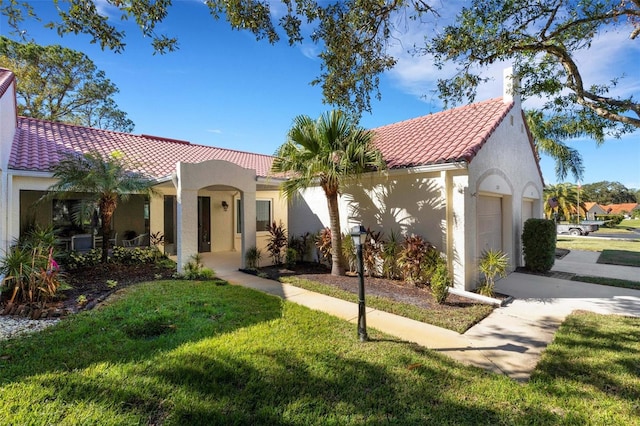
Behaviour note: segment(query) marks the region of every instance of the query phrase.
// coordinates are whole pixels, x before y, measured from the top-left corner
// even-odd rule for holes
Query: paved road
[[[621,233],[608,233],[602,229],[591,233],[587,236],[574,236],[567,234],[557,234],[558,237],[584,238],[601,238],[616,239],[627,240],[640,239],[640,232],[636,231],[635,232]]]
[[[600,230],[594,233],[590,233],[589,237],[609,238],[618,239],[640,239],[640,233],[636,232],[622,233],[608,233],[604,230]]]

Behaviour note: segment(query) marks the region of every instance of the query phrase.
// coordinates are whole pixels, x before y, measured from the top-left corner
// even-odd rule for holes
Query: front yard
[[[637,423],[640,378],[636,355],[640,350],[640,319],[601,316],[583,313],[573,314],[561,327],[553,344],[549,347],[529,383],[523,385],[476,368],[463,366],[442,355],[370,330],[371,342],[358,343],[353,324],[255,291],[218,282],[166,281],[139,284],[120,290],[107,305],[71,317],[42,333],[0,342],[0,424],[153,424],[180,425],[209,424],[582,424],[625,425]]]

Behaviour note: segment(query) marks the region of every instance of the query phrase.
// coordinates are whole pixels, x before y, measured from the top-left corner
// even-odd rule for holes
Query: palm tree
[[[53,176],[58,182],[49,187],[50,195],[69,197],[76,193],[88,193],[92,200],[96,202],[100,214],[102,235],[106,236],[102,240],[102,263],[106,262],[108,258],[108,236],[110,232],[112,216],[120,199],[125,202],[132,193],[147,195],[154,195],[152,179],[139,172],[134,171],[135,167],[125,159],[121,152],[115,151],[106,157],[96,151],[91,151],[81,155],[75,154],[67,154],[58,164],[53,167]]]
[[[577,212],[578,198],[578,193],[577,186],[569,183],[560,183],[562,184],[550,185],[544,188],[544,194],[546,201],[554,197],[557,201],[557,205],[558,213],[566,219],[570,220],[572,213]],[[553,217],[553,210],[547,201],[544,205],[545,211],[545,216],[551,218]],[[583,202],[580,202],[580,208],[586,213],[586,208]]]
[[[536,153],[543,153],[548,155],[555,160],[555,167],[556,177],[559,181],[565,179],[568,173],[571,173],[575,179],[579,181],[583,178],[584,168],[581,155],[577,150],[566,145],[560,139],[568,139],[580,136],[583,134],[579,129],[571,129],[564,123],[559,123],[555,120],[545,118],[541,111],[526,111],[526,121],[533,138]]]
[[[272,168],[273,173],[287,173],[290,178],[281,185],[281,191],[289,200],[298,195],[301,190],[318,185],[323,189],[327,199],[332,240],[332,275],[344,275],[340,221],[338,205],[338,196],[345,181],[359,177],[366,172],[380,170],[386,168],[382,155],[372,144],[374,134],[366,129],[359,127],[343,112],[335,110],[324,114],[315,121],[309,117],[302,115],[295,118],[293,125],[288,134],[288,140],[278,149]]]

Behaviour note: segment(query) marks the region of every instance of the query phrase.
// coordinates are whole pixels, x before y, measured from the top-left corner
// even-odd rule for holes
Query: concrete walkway
[[[516,297],[509,305],[495,309],[492,314],[463,334],[373,309],[367,308],[367,326],[399,338],[445,354],[458,361],[486,369],[522,381],[527,380],[537,363],[544,348],[551,342],[558,327],[569,313],[578,309],[593,311],[601,313],[640,316],[640,290],[631,290],[518,273],[513,273],[496,283],[496,291]],[[203,256],[205,264],[215,269],[217,276],[230,282],[278,296],[286,300],[328,313],[353,323],[357,322],[357,305],[352,303],[284,284],[239,272],[240,259],[238,253],[216,253]],[[557,262],[552,270],[587,275],[640,281],[640,268],[595,264],[598,253],[573,251]]]

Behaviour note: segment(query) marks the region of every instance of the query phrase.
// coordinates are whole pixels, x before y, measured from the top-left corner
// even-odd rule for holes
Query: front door
[[[211,224],[210,205],[211,207],[210,197],[198,197],[198,252],[211,252]]]

